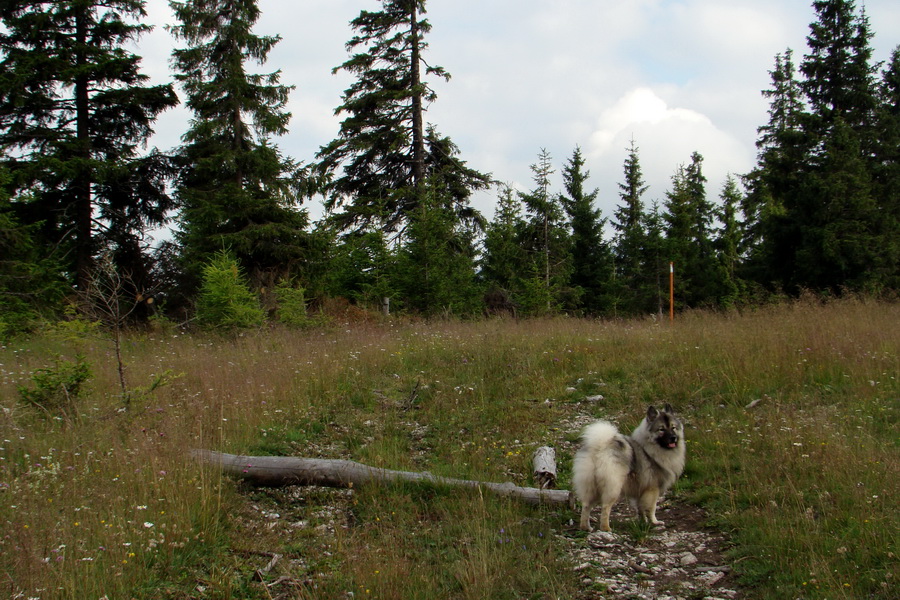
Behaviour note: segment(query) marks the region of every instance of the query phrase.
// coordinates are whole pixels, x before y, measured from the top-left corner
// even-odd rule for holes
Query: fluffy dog
[[[650,405],[643,420],[630,436],[620,434],[612,423],[602,420],[587,426],[582,435],[582,446],[575,456],[573,467],[573,486],[575,495],[582,505],[580,528],[591,532],[590,517],[591,509],[599,504],[602,508],[600,527],[603,531],[610,531],[609,516],[613,506],[623,494],[630,499],[637,510],[639,518],[656,525],[664,524],[656,518],[656,507],[659,497],[669,489],[684,470],[686,455],[683,425],[670,405],[666,404],[662,411]]]

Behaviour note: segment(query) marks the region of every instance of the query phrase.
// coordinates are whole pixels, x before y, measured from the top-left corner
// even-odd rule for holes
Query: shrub
[[[301,287],[295,287],[288,281],[285,280],[278,283],[275,290],[278,305],[277,312],[278,321],[286,325],[294,327],[305,327],[311,325],[313,321],[309,316],[307,312],[305,297],[305,290]]]
[[[73,420],[77,418],[77,411],[76,402],[82,393],[84,384],[89,380],[92,374],[89,365],[82,356],[77,356],[74,362],[57,358],[53,368],[37,369],[32,376],[33,389],[18,385],[18,391],[23,402],[39,409],[43,415],[52,418],[59,416],[67,420]]]
[[[235,258],[229,252],[221,251],[214,255],[203,269],[202,281],[197,304],[197,319],[201,325],[208,328],[223,329],[248,328],[263,325],[265,315],[258,298],[252,291]]]

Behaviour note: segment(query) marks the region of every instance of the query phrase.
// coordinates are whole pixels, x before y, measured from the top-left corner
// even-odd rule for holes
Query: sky
[[[553,191],[563,192],[561,170],[577,145],[581,149],[591,176],[586,186],[598,189],[597,207],[610,219],[620,201],[618,184],[623,181],[623,162],[634,139],[647,185],[644,202],[664,201],[673,174],[696,151],[703,155],[708,197],[717,199],[728,174],[745,174],[755,166],[757,128],[767,123],[768,104],[760,91],[768,88],[775,55],[791,47],[798,65],[807,52],[806,39],[815,16],[811,0],[428,0],[426,17],[432,25],[424,58],[429,64],[443,66],[452,76],[449,82],[430,80],[437,97],[424,118],[456,143],[466,164],[522,191],[534,188],[530,167],[545,148],[554,161]],[[294,86],[288,108],[292,115],[289,134],[273,140],[285,155],[306,163],[314,161],[317,150],[338,136],[340,118],[333,113],[353,79],[349,74],[331,71],[349,57],[344,44],[354,35],[349,23],[363,10],[379,11],[379,0],[257,0],[262,13],[253,33],[282,37],[258,72],[281,71],[281,84]],[[147,0],[148,23],[157,27],[138,41],[136,50],[153,82],[171,82],[170,55],[176,44],[163,26],[174,22],[167,0]],[[875,61],[886,61],[900,41],[900,1],[866,0],[865,7],[874,36],[872,43]],[[181,106],[160,116],[152,144],[164,150],[177,146],[190,114]],[[487,218],[493,217],[497,193],[478,192],[472,202]],[[323,214],[319,199],[305,204],[314,220]]]

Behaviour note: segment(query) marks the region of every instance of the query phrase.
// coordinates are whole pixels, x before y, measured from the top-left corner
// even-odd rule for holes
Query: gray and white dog
[[[670,405],[666,404],[662,411],[650,405],[643,420],[630,436],[620,434],[612,423],[601,420],[585,427],[582,438],[582,446],[575,456],[573,467],[573,486],[575,495],[582,505],[580,528],[591,532],[590,517],[591,509],[599,504],[602,508],[600,527],[603,531],[610,531],[609,517],[612,507],[624,493],[636,508],[639,517],[655,525],[664,524],[656,518],[656,508],[659,497],[669,489],[684,470],[686,455],[683,425]]]

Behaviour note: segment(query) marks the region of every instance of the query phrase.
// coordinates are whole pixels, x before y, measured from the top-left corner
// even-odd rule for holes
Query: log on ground
[[[567,490],[552,490],[522,487],[509,483],[493,483],[436,476],[426,472],[422,473],[393,470],[373,467],[349,460],[267,456],[246,456],[223,453],[209,450],[192,450],[191,455],[200,462],[220,469],[224,474],[242,479],[253,485],[267,487],[280,487],[294,485],[307,485],[350,488],[372,483],[414,482],[437,485],[483,489],[502,496],[510,497],[532,504],[567,504],[571,493]]]

